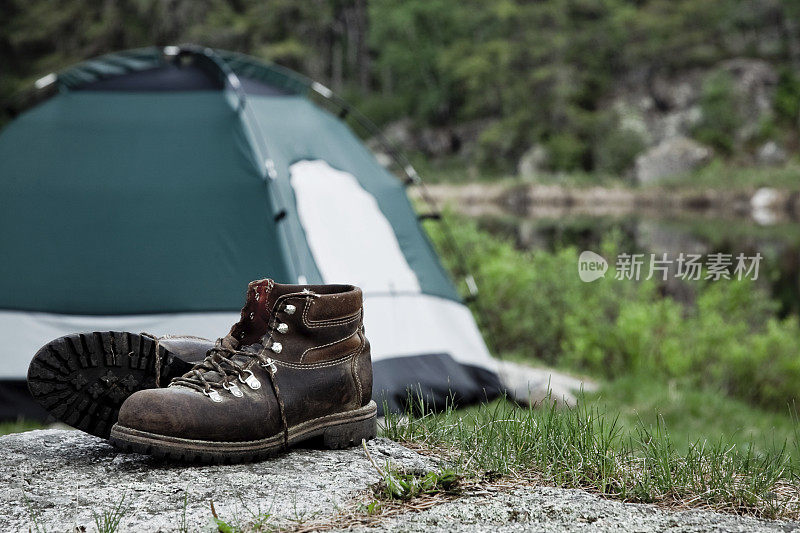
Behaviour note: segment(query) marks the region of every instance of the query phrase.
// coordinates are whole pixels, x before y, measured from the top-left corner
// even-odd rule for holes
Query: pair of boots
[[[236,462],[261,460],[302,441],[318,437],[326,447],[339,448],[359,443],[376,435],[376,405],[372,398],[372,370],[369,343],[364,335],[362,295],[358,287],[342,285],[282,285],[267,279],[250,282],[241,317],[226,336],[214,342],[196,337],[156,337],[146,334],[107,332],[69,335],[50,342],[37,352],[30,365],[27,382],[34,398],[60,420],[95,435],[109,438],[114,445],[126,450],[179,460],[205,462]]]

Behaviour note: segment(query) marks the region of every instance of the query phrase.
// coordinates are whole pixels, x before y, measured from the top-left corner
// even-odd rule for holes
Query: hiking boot
[[[107,438],[117,418],[120,406],[133,393],[168,383],[174,377],[182,375],[203,359],[215,343],[211,340],[188,336],[167,336],[159,338],[145,333],[139,334],[123,332],[95,332],[68,335],[49,342],[36,353],[29,366],[27,379],[30,392],[34,399],[58,420],[98,437]]]
[[[371,400],[372,370],[369,345],[362,324],[362,296],[360,288],[344,285],[280,285],[268,279],[250,282],[241,318],[226,337],[219,339],[204,361],[182,376],[174,379],[167,388],[139,391],[126,400],[111,433],[110,442],[124,449],[177,460],[221,463],[261,460],[302,441],[317,439],[330,448],[343,448],[374,437],[376,433],[376,403]]]

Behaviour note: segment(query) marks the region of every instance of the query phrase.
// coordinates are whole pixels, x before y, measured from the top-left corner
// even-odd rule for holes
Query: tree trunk
[[[369,22],[367,5],[366,0],[356,0],[356,16],[358,32],[357,47],[356,58],[357,56],[358,83],[362,91],[366,92],[370,89],[371,75],[371,59],[368,46]]]

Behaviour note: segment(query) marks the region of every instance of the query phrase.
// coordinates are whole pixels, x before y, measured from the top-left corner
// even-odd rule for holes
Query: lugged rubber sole
[[[261,440],[235,442],[223,442],[186,439],[156,434],[124,427],[117,423],[111,430],[110,443],[126,451],[151,455],[163,459],[185,462],[220,464],[227,464],[258,461],[273,457],[282,451],[284,443],[283,433]],[[340,449],[359,444],[363,439],[370,440],[377,435],[377,404],[372,401],[365,406],[355,410],[330,415],[312,420],[290,427],[288,441],[290,446],[317,438],[326,448]]]
[[[54,340],[44,346],[34,355],[28,370],[28,387],[34,399],[60,421],[98,437],[108,438],[123,401],[139,390],[155,387],[156,342],[150,338],[135,333],[119,332],[94,332],[68,335]],[[162,383],[191,369],[191,365],[159,345],[162,365],[161,373]]]

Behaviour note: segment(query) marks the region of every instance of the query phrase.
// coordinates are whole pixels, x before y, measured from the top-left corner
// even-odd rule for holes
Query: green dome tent
[[[269,277],[285,283],[352,283],[363,287],[365,299],[365,326],[373,348],[376,400],[386,399],[393,408],[401,406],[408,386],[419,387],[441,405],[450,392],[465,403],[496,395],[500,387],[491,358],[467,307],[462,303],[421,228],[405,193],[405,184],[381,166],[343,121],[312,99],[346,110],[328,89],[293,72],[237,54],[196,47],[133,50],[100,57],[38,80],[37,88],[50,93],[44,101],[20,115],[0,133],[0,300],[0,418],[34,414],[23,383],[30,357],[48,340],[71,332],[101,330],[191,334],[214,338],[224,335],[237,319],[248,280]]]

